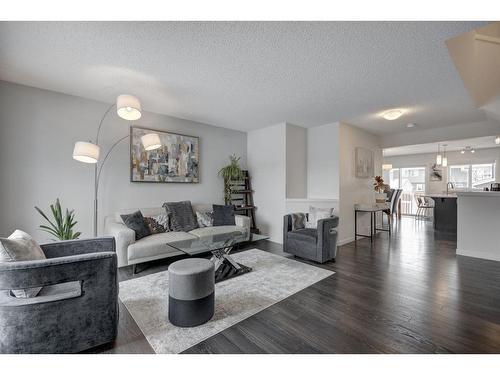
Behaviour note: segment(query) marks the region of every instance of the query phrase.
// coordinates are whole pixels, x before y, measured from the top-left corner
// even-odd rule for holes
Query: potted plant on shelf
[[[46,219],[50,226],[46,225],[40,225],[39,228],[44,231],[52,235],[59,240],[67,240],[78,239],[82,232],[75,232],[73,229],[77,223],[75,217],[74,210],[70,210],[66,209],[64,216],[63,211],[58,197],[55,204],[51,204],[50,207],[54,220],[54,222],[50,220],[48,216],[39,208],[35,206],[35,209],[39,212],[42,217]]]
[[[378,203],[385,203],[387,198],[386,193],[389,189],[389,185],[385,184],[383,178],[380,176],[375,176],[374,181],[374,185],[373,183],[375,194],[375,202]]]
[[[239,162],[241,158],[234,154],[229,157],[230,161],[228,165],[224,167],[219,170],[218,175],[224,179],[224,198],[226,204],[231,204],[231,182],[240,180],[244,178],[243,170],[241,168]]]

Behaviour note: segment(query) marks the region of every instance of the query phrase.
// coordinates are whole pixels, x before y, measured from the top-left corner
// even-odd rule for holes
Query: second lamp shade
[[[96,163],[98,162],[100,150],[98,146],[92,143],[79,141],[75,143],[73,154],[73,158],[81,162],[88,163]]]
[[[161,147],[161,143],[159,135],[155,133],[149,133],[141,137],[141,141],[146,151],[150,151],[158,148]]]

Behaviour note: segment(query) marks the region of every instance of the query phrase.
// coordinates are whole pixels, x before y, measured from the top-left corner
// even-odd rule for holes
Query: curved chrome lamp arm
[[[121,142],[131,136],[128,135],[121,138],[114,143],[110,148],[106,154],[104,158],[100,164],[99,169],[96,162],[95,167],[95,179],[94,200],[94,236],[97,237],[98,205],[98,197],[99,183],[102,170],[108,158],[115,147]]]
[[[104,165],[110,154],[117,144],[123,140],[129,137],[128,135],[120,139],[112,145],[102,162],[94,164],[94,218],[93,227],[94,237],[97,237],[98,219],[98,194],[100,177],[102,169]],[[95,140],[95,144],[99,147],[99,139],[104,120],[110,111],[115,107],[116,107],[116,103],[112,103],[103,115],[99,123]]]

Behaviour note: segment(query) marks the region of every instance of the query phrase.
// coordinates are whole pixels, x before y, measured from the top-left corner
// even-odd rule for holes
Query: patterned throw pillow
[[[168,216],[166,215],[158,215],[158,216],[148,217],[144,217],[144,220],[148,227],[149,227],[151,234],[155,234],[162,233],[166,232],[168,227]],[[160,224],[160,221],[165,224],[165,220],[163,220],[160,216],[167,217],[166,221],[167,225]]]
[[[306,215],[303,213],[293,213],[291,214],[292,226],[292,231],[305,228],[306,220]]]
[[[214,217],[213,215],[213,211],[200,212],[196,211],[197,221],[200,228],[205,227],[212,227],[213,225],[213,221]]]
[[[329,218],[333,215],[333,208],[319,208],[311,206],[310,205],[309,210],[308,220],[306,223],[306,227],[309,228],[317,228],[317,224],[318,220]]]

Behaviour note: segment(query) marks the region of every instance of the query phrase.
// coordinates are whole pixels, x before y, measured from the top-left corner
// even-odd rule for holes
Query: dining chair
[[[390,189],[393,190],[391,193],[390,207],[388,210],[384,210],[384,213],[387,215],[390,226],[392,223],[392,219],[395,214],[397,214],[399,200],[402,193],[402,189]]]
[[[415,195],[415,199],[417,204],[417,209],[415,217],[416,220],[420,220],[429,217],[429,215],[427,215],[429,209],[430,211],[431,209],[431,213],[434,208],[434,203],[430,198],[423,196],[419,195]]]

